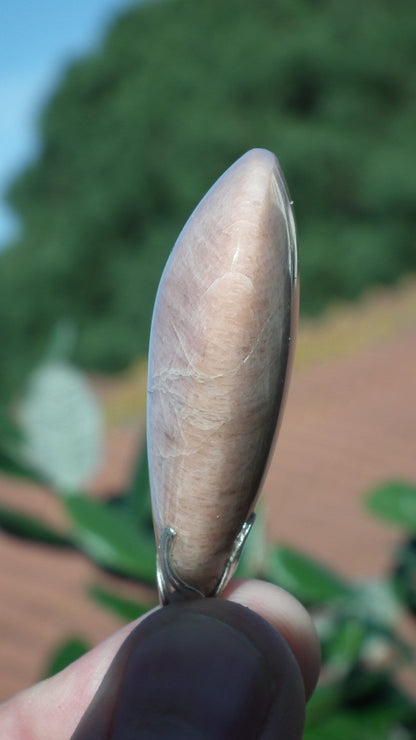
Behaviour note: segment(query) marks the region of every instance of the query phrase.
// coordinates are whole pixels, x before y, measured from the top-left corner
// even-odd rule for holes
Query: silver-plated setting
[[[233,544],[232,550],[226,563],[225,568],[215,592],[215,596],[218,596],[228,581],[232,576],[236,569],[248,536],[254,523],[256,516],[254,511],[250,516],[248,520],[244,523]]]
[[[163,606],[175,602],[203,598],[207,595],[196,588],[188,584],[178,576],[172,563],[171,552],[176,533],[172,527],[165,527],[162,532],[158,550],[157,567],[157,578],[160,600]],[[234,542],[223,572],[213,595],[218,597],[228,581],[236,570],[245,543],[254,523],[256,515],[254,511],[243,525]]]
[[[177,601],[192,600],[197,598],[201,598],[205,595],[197,589],[187,584],[177,575],[171,561],[171,552],[173,541],[176,537],[176,533],[174,529],[170,527],[165,527],[162,532],[158,549],[157,568],[157,578],[160,600],[163,606]]]

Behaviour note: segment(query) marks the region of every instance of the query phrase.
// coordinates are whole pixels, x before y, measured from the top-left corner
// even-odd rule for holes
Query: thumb
[[[136,738],[203,739],[223,740],[243,739],[264,740],[280,737],[286,740],[300,740],[304,724],[305,702],[304,685],[298,664],[286,642],[276,630],[260,616],[244,606],[221,599],[204,599],[187,603],[171,605],[154,612],[136,627],[118,651],[95,696],[72,736],[72,740],[132,740]]]

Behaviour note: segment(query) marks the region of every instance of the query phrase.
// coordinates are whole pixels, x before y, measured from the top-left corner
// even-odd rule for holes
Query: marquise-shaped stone
[[[282,411],[297,320],[297,279],[295,231],[291,203],[277,158],[268,151],[259,149],[247,152],[215,183],[191,216],[180,235],[166,265],[157,294],[152,323],[148,383],[148,449],[154,521],[157,541],[166,527],[177,533],[171,547],[172,565],[180,578],[206,595],[214,594],[237,534],[254,508]]]

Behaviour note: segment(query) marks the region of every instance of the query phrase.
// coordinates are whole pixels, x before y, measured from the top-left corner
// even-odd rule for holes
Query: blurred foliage
[[[280,585],[308,605],[330,601],[344,600],[350,596],[350,590],[347,584],[343,583],[339,576],[334,574],[327,568],[303,557],[289,548],[281,546],[275,546],[270,553],[266,575],[270,581],[278,580]]]
[[[43,674],[43,678],[47,678],[57,673],[79,658],[91,649],[92,646],[90,645],[81,638],[76,637],[72,637],[59,646],[49,658]]]
[[[0,504],[0,530],[10,533],[21,538],[39,542],[45,544],[66,547],[73,547],[74,545],[72,538],[44,523],[42,519],[24,514],[19,511]],[[4,469],[1,465],[0,460],[0,470],[4,473]]]
[[[129,501],[128,497],[121,507],[115,508],[105,502],[95,500],[87,496],[81,494],[68,497],[64,501],[74,532],[74,537],[80,549],[92,558],[98,565],[126,576],[138,578],[148,582],[154,582],[155,574],[155,549],[153,537],[153,532],[147,533],[145,529],[140,526],[140,520],[135,519],[128,505]]]
[[[388,522],[399,526],[406,531],[416,533],[416,490],[414,486],[408,483],[401,481],[390,481],[375,488],[369,495],[367,501],[368,508],[374,513]]]
[[[416,487],[404,481],[390,481],[375,488],[368,496],[367,503],[369,509],[381,518],[394,526],[399,526],[406,533],[407,537],[396,549],[393,567],[393,579],[397,592],[409,611],[416,616]]]
[[[99,50],[70,66],[40,120],[41,152],[38,161],[29,166],[12,185],[8,199],[21,221],[23,231],[15,244],[0,256],[0,332],[5,350],[0,357],[0,386],[3,396],[15,391],[27,371],[43,351],[47,336],[56,320],[73,321],[78,329],[75,359],[83,367],[115,372],[147,349],[151,310],[159,276],[179,229],[206,190],[232,161],[254,145],[269,148],[280,156],[295,202],[301,244],[302,310],[310,314],[321,310],[329,301],[355,298],[368,284],[388,283],[416,265],[414,242],[416,188],[414,179],[416,98],[416,16],[411,0],[369,0],[364,6],[356,0],[344,4],[335,0],[234,0],[197,3],[192,0],[169,0],[140,4],[116,21]]]
[[[150,490],[146,454],[140,458],[130,487],[121,496],[110,501],[102,501],[85,495],[84,485],[97,468],[101,460],[103,443],[103,415],[84,375],[56,354],[54,361],[45,361],[31,374],[22,402],[18,405],[17,418],[13,423],[7,414],[0,412],[0,471],[8,475],[27,478],[46,484],[60,496],[68,524],[68,531],[62,532],[43,520],[0,504],[0,528],[12,534],[49,545],[71,547],[82,551],[101,567],[128,578],[136,578],[148,583],[155,583],[155,547],[149,496]]]
[[[146,605],[136,600],[126,598],[101,587],[96,585],[92,585],[89,590],[89,594],[94,601],[125,621],[129,622],[134,620],[146,613],[149,609],[149,604]]]
[[[308,706],[304,739],[311,740],[336,737],[340,740],[412,740],[416,731],[416,705],[396,684],[396,671],[407,662],[415,665],[414,646],[408,644],[401,634],[400,622],[406,611],[412,613],[415,597],[414,571],[410,566],[397,578],[397,566],[393,563],[391,576],[382,580],[359,582],[346,579],[327,566],[286,545],[272,545],[267,542],[265,522],[260,510],[242,555],[236,576],[266,579],[288,590],[304,603],[314,618],[322,646],[322,679]],[[43,435],[42,424],[32,424],[29,431],[32,436],[31,461],[36,471],[35,480],[42,480],[43,475],[60,499],[67,517],[68,529],[63,534],[44,522],[4,504],[0,505],[0,528],[11,534],[52,548],[65,546],[80,550],[99,568],[109,571],[124,581],[156,585],[154,539],[152,525],[147,455],[141,454],[129,485],[108,501],[91,498],[80,489],[68,490],[67,477],[79,476],[79,445],[68,444],[65,459],[57,454],[55,471],[51,478],[49,464],[45,465],[48,444],[51,456],[57,444],[52,436],[42,437],[42,445],[37,444],[36,435]],[[368,495],[368,505],[371,510],[416,536],[416,488],[407,482],[395,481],[380,486]],[[24,414],[16,424],[0,413],[0,471],[8,475],[30,477],[30,470],[23,465],[27,448]],[[87,593],[98,605],[119,617],[122,622],[132,621],[156,604],[156,589],[153,601],[146,603],[118,592],[116,584],[110,589],[97,584],[88,584]],[[90,649],[82,636],[70,637],[55,649],[45,669],[45,675],[52,675]],[[59,431],[59,423],[66,427],[65,382],[52,386],[54,424],[63,443],[72,437],[70,429]],[[86,378],[77,372],[77,391],[71,396],[72,410],[68,421],[76,433],[80,416],[77,404],[81,406],[88,395]],[[31,381],[24,399],[31,405],[33,396],[36,400],[36,412],[42,420],[46,409],[51,413],[51,399],[39,391],[38,383]],[[92,459],[97,460],[95,451],[103,436],[98,424],[87,423],[85,445],[94,452]],[[61,361],[60,376],[69,379],[71,387],[74,369]],[[42,369],[50,373],[59,357],[35,370],[35,380]],[[96,418],[95,404],[87,402],[83,412]],[[59,465],[63,465],[64,477],[59,474]],[[413,546],[411,564],[416,564]]]

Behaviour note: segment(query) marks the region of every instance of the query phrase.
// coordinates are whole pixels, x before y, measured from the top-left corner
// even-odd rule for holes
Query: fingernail
[[[136,738],[203,739],[263,739],[281,737],[289,740],[302,737],[304,714],[303,686],[298,666],[286,643],[270,625],[245,607],[218,599],[204,599],[191,604],[168,606],[155,613],[142,623],[121,648],[101,686],[92,706],[95,717],[89,717],[89,734],[74,735],[74,740],[98,739],[129,740]],[[102,734],[92,734],[96,730]]]

